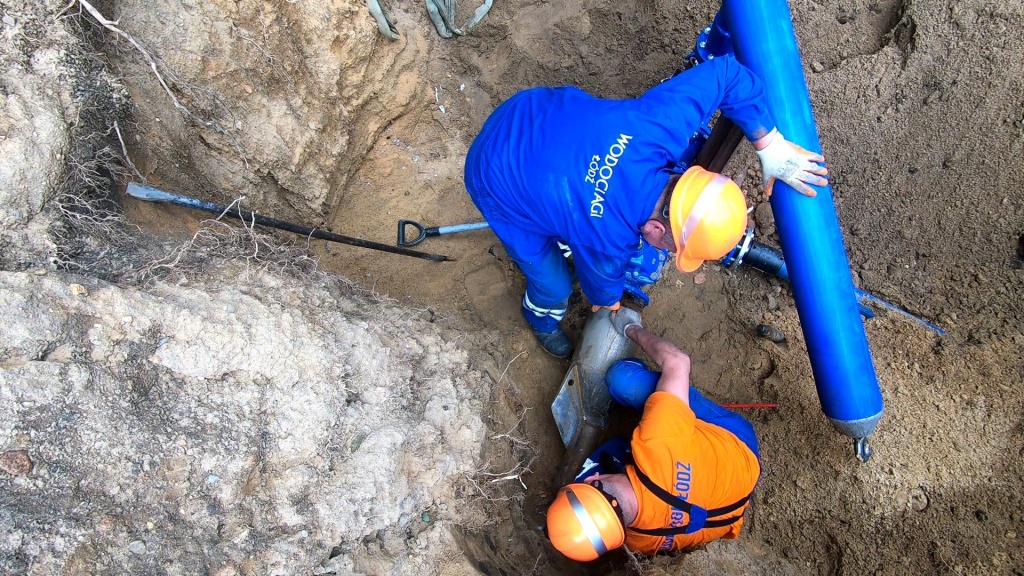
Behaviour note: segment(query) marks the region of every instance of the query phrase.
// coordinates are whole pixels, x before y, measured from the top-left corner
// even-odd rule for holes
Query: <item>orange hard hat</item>
[[[705,260],[717,260],[727,255],[738,243],[746,230],[747,224],[746,200],[738,185],[726,176],[693,165],[680,177],[673,189],[668,214],[676,248],[676,265],[681,272],[694,272]]]
[[[591,561],[623,544],[625,537],[623,524],[614,507],[612,499],[593,486],[582,483],[575,483],[562,487],[548,510],[547,517],[548,537],[556,549],[569,558],[578,561]]]

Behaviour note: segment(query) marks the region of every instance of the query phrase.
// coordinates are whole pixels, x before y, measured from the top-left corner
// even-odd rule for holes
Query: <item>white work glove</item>
[[[636,326],[643,328],[640,315],[636,311],[626,308],[615,311],[611,313],[611,322],[616,332],[627,338],[626,331],[630,326]]]
[[[823,164],[824,160],[823,156],[808,151],[799,146],[788,141],[776,129],[765,138],[769,140],[767,146],[757,151],[761,164],[766,195],[770,197],[775,180],[781,180],[803,195],[812,197],[817,194],[808,184],[819,186],[827,184],[827,170]]]

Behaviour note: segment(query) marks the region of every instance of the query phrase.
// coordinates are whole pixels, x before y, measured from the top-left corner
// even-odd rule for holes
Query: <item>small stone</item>
[[[762,202],[757,205],[754,211],[754,218],[758,225],[764,228],[774,227],[775,223],[775,218],[771,206],[768,202]]]
[[[96,530],[102,534],[109,534],[117,525],[117,521],[115,517],[110,515],[104,515],[96,522]]]
[[[1016,539],[1017,535],[1015,531],[1010,530],[1005,533],[1005,537],[1008,539]]]
[[[80,284],[72,283],[69,287],[72,295],[77,296],[88,296],[89,293],[86,287]]]
[[[4,24],[9,27],[13,27],[12,28],[16,26],[16,20],[11,16],[7,14],[5,14],[2,19]]]
[[[47,274],[47,270],[45,269],[37,269],[33,271],[33,274],[38,276],[42,276]]]
[[[760,324],[756,326],[756,332],[761,336],[768,339],[773,342],[780,343],[786,341],[786,337],[783,331],[773,326],[765,324]]]
[[[929,504],[929,499],[926,493],[921,489],[913,491],[910,496],[910,508],[916,512],[922,512],[928,508]]]
[[[138,555],[142,555],[146,553],[146,546],[144,542],[140,540],[132,541],[128,546],[128,550],[132,553]]]
[[[811,63],[811,68],[813,72],[818,73],[824,72],[825,68],[824,64],[816,60]]]
[[[702,272],[695,275],[692,282],[696,285],[700,285],[706,282],[707,278],[705,273]]]
[[[926,106],[931,104],[938,99],[942,94],[940,90],[936,90],[932,92],[925,98],[924,103]]]
[[[798,553],[794,547],[786,547],[784,550],[784,554],[786,558],[790,559],[794,559],[798,557]]]
[[[0,472],[8,474],[12,476],[22,476],[28,474],[32,469],[33,463],[26,450],[12,450],[3,453],[0,457]]]

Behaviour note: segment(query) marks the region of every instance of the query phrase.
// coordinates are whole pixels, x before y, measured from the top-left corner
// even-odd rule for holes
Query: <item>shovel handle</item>
[[[131,182],[127,186],[125,191],[127,195],[146,201],[162,202],[242,220],[250,225],[258,224],[299,234],[309,237],[376,250],[439,262],[450,261],[455,259],[444,255],[426,253],[394,247],[389,245],[336,234],[328,231],[287,222],[240,209],[234,203],[230,205],[221,205],[185,196],[170,193],[144,185]]]
[[[415,246],[427,238],[442,235],[489,228],[487,221],[445,226],[427,228],[415,221],[402,219],[398,221],[397,245],[403,247]],[[406,238],[406,226],[412,226],[418,233],[417,237],[410,239]]]
[[[437,227],[427,229],[416,221],[400,219],[398,223],[397,246],[404,247],[416,246],[429,236],[437,235]],[[416,237],[409,240],[406,239],[406,226],[412,226],[418,233]]]

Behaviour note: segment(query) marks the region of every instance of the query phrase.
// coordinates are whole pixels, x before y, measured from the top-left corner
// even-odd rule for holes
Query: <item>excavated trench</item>
[[[202,143],[158,137],[134,151],[141,169],[170,191],[223,189],[213,199],[228,204],[228,190],[251,190],[246,200],[262,213],[321,226],[338,233],[390,244],[394,220],[408,217],[435,226],[479,220],[461,184],[461,162],[468,144],[492,108],[516,90],[526,86],[573,84],[606,97],[631,97],[678,70],[705,18],[703,12],[680,6],[665,6],[671,18],[654,18],[642,11],[598,2],[579,15],[565,6],[496,8],[472,35],[443,43],[418,21],[399,43],[387,43],[371,34],[346,44],[354,64],[341,66],[342,74],[327,79],[301,46],[280,46],[275,35],[264,32],[267,49],[282,56],[278,66],[239,43],[221,44],[204,32],[195,34],[209,55],[200,58],[213,73],[196,78],[245,102],[258,93],[267,104],[248,110],[251,118],[234,124],[239,134]],[[486,350],[505,371],[498,374],[491,395],[495,408],[482,414],[494,435],[481,454],[490,474],[512,469],[514,478],[497,491],[484,490],[481,505],[488,518],[459,519],[472,527],[458,530],[460,543],[468,560],[483,574],[625,573],[631,561],[621,550],[585,567],[566,560],[543,541],[544,514],[563,464],[564,451],[549,406],[569,364],[548,358],[536,348],[515,312],[523,280],[488,230],[424,242],[420,250],[456,255],[458,262],[438,264],[313,240],[308,247],[323,267],[416,309],[431,309],[460,329],[492,329],[499,335],[497,348]],[[773,348],[755,337],[751,324],[766,297],[770,304],[785,287],[756,274],[738,274],[712,267],[696,279],[671,275],[652,290],[654,304],[645,312],[659,332],[675,335],[701,365],[697,372],[712,398],[754,401],[766,399],[759,386],[774,374]],[[589,306],[576,294],[566,322],[573,337],[580,332]],[[166,106],[155,91],[138,104],[143,128]],[[615,418],[614,432],[628,435],[638,418],[622,409]],[[537,18],[551,18],[558,26],[549,37],[535,37]],[[161,16],[124,1],[120,5],[138,21]],[[259,22],[237,13],[223,15],[241,29],[252,31]],[[324,100],[282,98],[285,77],[295,94],[324,94]],[[178,52],[165,45],[164,57],[186,65],[192,49]],[[133,205],[138,222],[161,217],[146,207]],[[248,57],[248,68],[228,65],[223,56]],[[240,177],[239,148],[242,160],[258,178]],[[158,159],[168,147],[177,160],[172,167]],[[510,448],[493,437],[522,435]],[[340,159],[328,174],[322,170],[326,158]],[[201,152],[212,143],[221,149],[212,157]],[[301,16],[282,12],[276,17],[301,22]],[[267,129],[277,133],[280,143],[267,139]],[[247,105],[227,114],[239,118]],[[138,65],[125,57],[121,66]]]
[[[834,175],[835,200],[857,283],[949,329],[948,338],[884,313],[865,324],[886,403],[871,463],[861,465],[822,414],[789,286],[760,274],[708,266],[697,275],[668,274],[651,292],[653,304],[642,312],[649,326],[687,351],[694,360],[693,381],[707,396],[722,403],[776,402],[779,409],[746,411],[760,438],[765,470],[742,537],[680,558],[655,558],[643,573],[782,574],[1019,573],[1020,457],[1022,452],[1020,374],[1021,263],[1020,196],[963,186],[981,172],[993,178],[992,190],[1019,190],[1019,105],[1021,59],[1019,7],[961,2],[952,7],[866,1],[791,3],[813,103]],[[532,85],[574,85],[606,98],[635,96],[675,71],[718,6],[668,2],[498,3],[470,35],[442,41],[418,3],[390,5],[401,37],[392,43],[380,37],[362,1],[276,3],[109,0],[95,5],[125,32],[145,42],[145,54],[81,11],[84,34],[107,55],[112,83],[122,82],[133,103],[120,140],[141,177],[164,189],[227,204],[243,196],[246,209],[368,240],[393,244],[396,220],[409,218],[433,227],[479,220],[460,180],[465,151],[490,111],[515,91]],[[269,563],[216,556],[223,547],[273,555],[277,542],[311,569],[328,565],[332,571],[513,574],[632,573],[638,567],[620,551],[586,567],[567,562],[543,541],[544,514],[565,454],[549,409],[569,363],[544,356],[517,315],[523,280],[489,230],[427,240],[420,249],[456,257],[452,262],[429,262],[307,239],[296,244],[302,263],[343,276],[361,295],[335,310],[346,291],[319,291],[304,321],[311,333],[379,338],[355,354],[370,365],[402,351],[423,365],[427,379],[403,372],[384,392],[372,386],[351,398],[319,380],[316,397],[330,394],[337,414],[383,398],[384,416],[346,425],[356,428],[391,418],[416,428],[422,415],[442,432],[418,428],[416,451],[403,451],[402,434],[354,431],[292,474],[283,513],[264,463],[251,464],[237,481],[260,498],[249,519],[216,527],[216,537],[187,541],[238,573],[270,571]],[[360,454],[372,464],[394,454],[377,491],[323,516],[329,545],[311,544],[285,520],[317,509],[301,481],[310,469],[329,479],[336,465]],[[149,518],[99,515],[81,521],[98,552],[52,551],[51,564],[113,560],[152,569],[159,556],[137,556]],[[161,336],[87,307],[71,324],[83,347],[71,359],[89,358],[89,346],[126,347],[135,370],[163,343]],[[220,294],[209,325],[231,325],[217,315],[242,300],[266,316],[272,334],[294,328],[287,311],[310,298],[299,286],[271,281]],[[743,145],[726,170],[746,191],[759,240],[778,246],[776,227],[751,151]],[[202,229],[197,216],[182,209],[161,209],[125,200],[128,218],[170,244],[190,241]],[[211,472],[169,456],[158,481],[208,486]],[[154,504],[162,527],[216,514],[195,501],[196,516]],[[414,509],[363,515],[392,486]],[[577,295],[565,325],[578,335],[589,307]],[[187,486],[154,485],[155,499],[187,496]],[[787,335],[783,343],[757,337],[756,325],[769,324]],[[26,367],[42,367],[62,347],[52,341]],[[229,390],[252,384],[242,369],[225,372]],[[613,432],[629,433],[637,415],[617,413]],[[168,294],[184,293],[202,280],[184,273]],[[50,53],[42,51],[17,70],[48,66]],[[461,419],[482,423],[448,431],[455,404]],[[200,310],[210,297],[197,288],[185,303]],[[63,299],[61,280],[47,283],[56,308]],[[34,21],[8,8],[4,26]],[[5,103],[21,98],[22,82],[4,92]],[[982,39],[986,50],[945,50]],[[141,294],[125,296],[144,309],[157,306]],[[163,375],[201,388],[218,382]],[[993,156],[979,159],[962,151],[985,147]],[[443,465],[457,451],[460,469],[455,474]],[[445,383],[443,403],[430,393],[435,382]],[[192,326],[179,312],[173,324],[184,333]],[[252,436],[263,451],[272,430]],[[457,21],[464,21],[476,6],[460,6]],[[154,435],[149,451],[171,448]],[[331,502],[354,492],[319,493]],[[262,377],[253,394],[274,384]],[[392,524],[372,522],[394,512]],[[979,136],[976,124],[995,127]],[[227,485],[230,474],[211,475]]]

